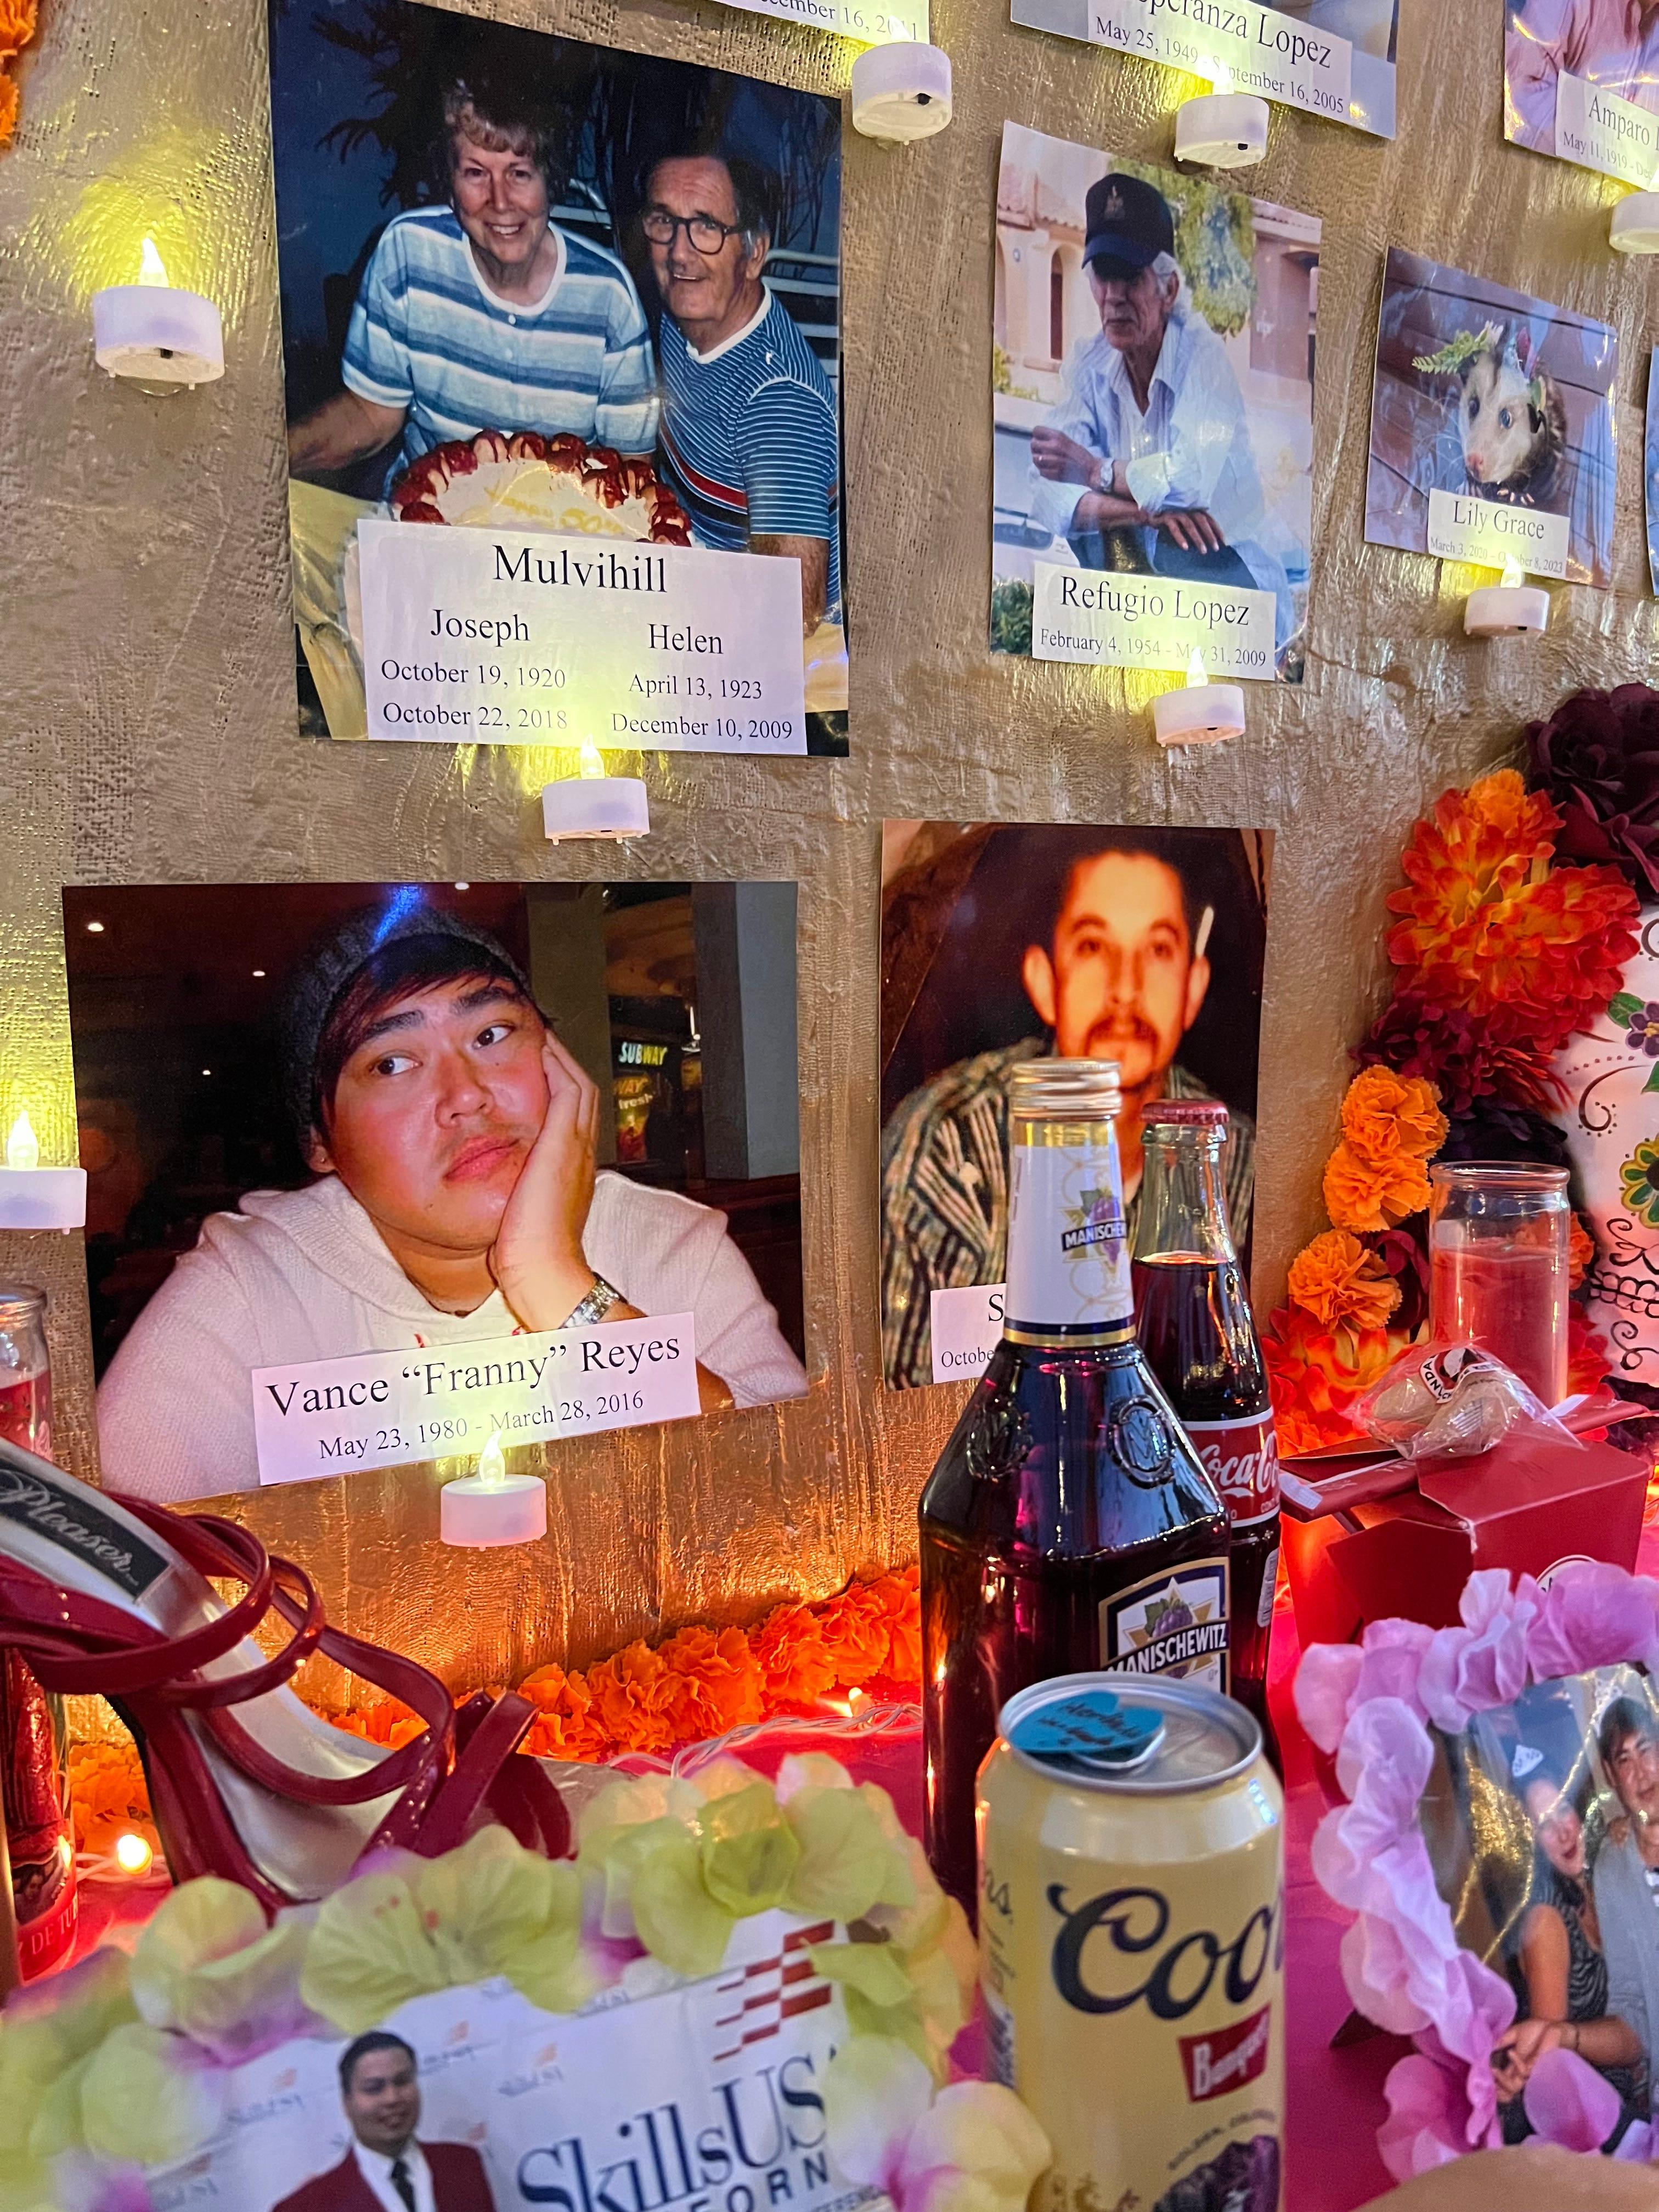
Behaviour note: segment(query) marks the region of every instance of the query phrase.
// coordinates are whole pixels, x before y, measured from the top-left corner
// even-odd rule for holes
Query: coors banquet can
[[[1283,2201],[1283,1799],[1251,1714],[1213,1691],[1167,1678],[1085,1674],[1055,1678],[1024,1690],[1006,1704],[978,1784],[981,1978],[995,2073],[1027,2103],[1052,2141],[1054,2163],[1033,2190],[1030,2212],[1279,2212]]]

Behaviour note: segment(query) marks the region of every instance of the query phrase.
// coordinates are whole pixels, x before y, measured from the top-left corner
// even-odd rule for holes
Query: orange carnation
[[[1323,1194],[1328,1218],[1338,1228],[1357,1232],[1376,1232],[1395,1225],[1427,1206],[1431,1192],[1423,1161],[1402,1152],[1378,1161],[1363,1156],[1346,1139],[1334,1152],[1324,1171]]]
[[[1525,1041],[1545,1060],[1576,1030],[1588,1028],[1619,987],[1620,972],[1636,950],[1637,896],[1618,870],[1605,865],[1551,866],[1560,815],[1542,793],[1527,794],[1517,774],[1507,769],[1439,799],[1431,815],[1418,823],[1402,862],[1408,886],[1389,896],[1389,907],[1404,918],[1387,936],[1389,954],[1397,966],[1413,971],[1413,986],[1431,1003],[1493,1022],[1500,1041]]]
[[[1334,1230],[1317,1237],[1292,1262],[1288,1274],[1290,1297],[1328,1329],[1346,1322],[1361,1330],[1383,1326],[1401,1304],[1401,1290],[1378,1255],[1362,1244],[1358,1237],[1345,1230]]]
[[[1351,1083],[1341,1108],[1342,1127],[1349,1145],[1364,1158],[1382,1164],[1401,1152],[1425,1161],[1444,1144],[1449,1127],[1445,1117],[1439,1110],[1434,1086],[1422,1077],[1403,1076],[1386,1066],[1376,1065],[1363,1069]]]

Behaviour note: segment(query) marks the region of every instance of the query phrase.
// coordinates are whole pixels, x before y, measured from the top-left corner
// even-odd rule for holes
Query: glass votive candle
[[[1431,1326],[1435,1339],[1474,1344],[1510,1369],[1547,1407],[1559,1403],[1567,1393],[1570,1241],[1571,1218],[1567,1170],[1532,1164],[1476,1162],[1436,1164],[1430,1169]]]

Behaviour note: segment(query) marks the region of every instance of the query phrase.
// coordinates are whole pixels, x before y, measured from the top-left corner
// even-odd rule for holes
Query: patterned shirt
[[[658,337],[664,398],[660,441],[663,472],[690,516],[696,544],[742,551],[755,535],[827,538],[829,549],[827,617],[840,619],[839,436],[836,398],[823,371],[787,310],[764,285],[763,304],[747,325],[702,355],[692,349],[671,316],[664,315]]]
[[[506,301],[487,289],[453,210],[445,207],[405,211],[387,224],[365,272],[349,324],[341,369],[345,387],[375,404],[407,410],[403,437],[386,482],[433,447],[489,428],[575,435],[629,453],[647,452],[653,442],[659,412],[650,339],[636,291],[621,260],[607,251],[550,225],[558,261],[546,292],[530,304]]]
[[[884,1373],[890,1386],[932,1382],[930,1300],[934,1289],[994,1285],[1005,1280],[1007,1215],[1008,1078],[1014,1066],[1048,1054],[1048,1040],[1036,1036],[957,1063],[903,1099],[883,1131],[883,1212],[882,1321]],[[1243,1247],[1250,1232],[1253,1201],[1255,1126],[1249,1115],[1232,1113],[1223,1163],[1229,1217],[1236,1242]],[[1213,1095],[1176,1064],[1165,1073],[1163,1095],[1173,1099],[1208,1099]],[[1127,1200],[1127,1217],[1131,1243],[1138,1218],[1139,1188]]]

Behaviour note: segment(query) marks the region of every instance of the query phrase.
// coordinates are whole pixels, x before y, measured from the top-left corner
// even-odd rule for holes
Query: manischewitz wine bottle
[[[1038,1060],[1015,1066],[1011,1079],[1011,1202],[1003,1338],[925,1488],[921,1505],[927,1844],[938,1877],[972,1915],[975,1901],[975,1780],[1006,1701],[1027,1684],[1077,1672],[1164,1673],[1228,1690],[1229,1534],[1226,1510],[1152,1375],[1137,1344],[1115,1120],[1121,1103],[1116,1067],[1109,1062]]]

